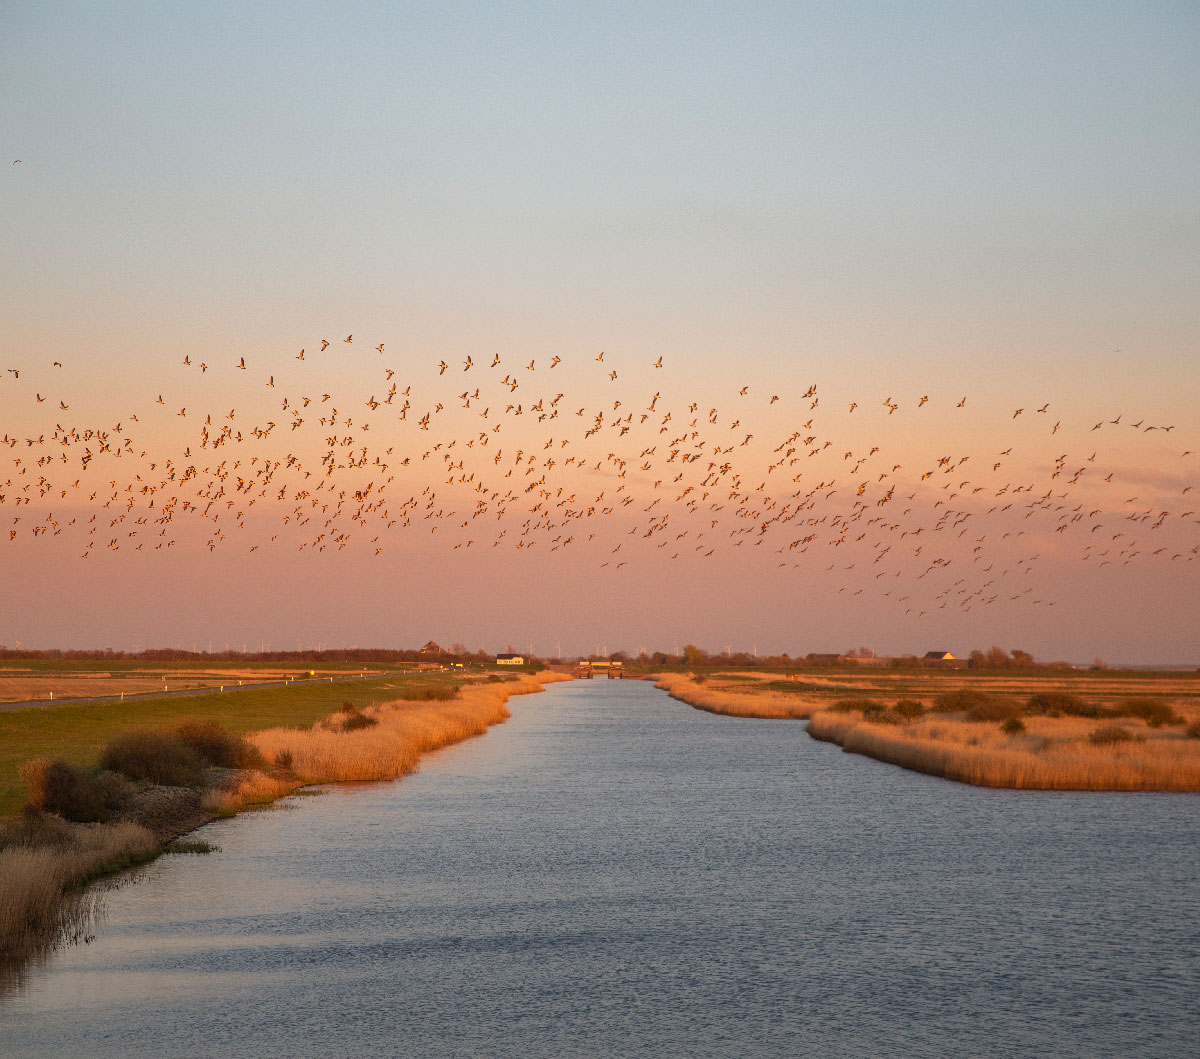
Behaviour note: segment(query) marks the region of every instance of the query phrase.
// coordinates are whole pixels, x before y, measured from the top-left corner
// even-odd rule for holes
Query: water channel
[[[568,683],[510,702],[513,719],[477,739],[423,759],[421,772],[398,783],[344,787],[204,828],[219,854],[165,857],[111,896],[94,942],[57,953],[0,1003],[0,1052],[5,1056],[197,1057],[552,1056],[1195,1056],[1200,1038],[1200,801],[1190,795],[1035,793],[977,789],[899,770],[812,740],[799,722],[744,720],[699,713],[639,681]]]

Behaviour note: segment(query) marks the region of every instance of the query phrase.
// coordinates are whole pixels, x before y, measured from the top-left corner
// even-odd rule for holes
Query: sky
[[[1200,451],[1200,15],[1193,4],[751,4],[14,4],[0,12],[0,436],[0,608],[0,643],[42,647],[416,645],[429,639],[550,654],[681,646],[798,654],[867,645],[885,654],[1001,645],[1079,662],[1200,662],[1197,617]]]

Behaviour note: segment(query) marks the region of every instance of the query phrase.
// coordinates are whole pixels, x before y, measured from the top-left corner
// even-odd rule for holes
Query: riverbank
[[[694,675],[680,674],[663,674],[655,677],[655,687],[667,691],[671,697],[708,712],[743,717],[786,719],[808,719],[820,706],[820,701],[799,691],[790,693],[767,685],[776,683],[766,676],[752,675],[738,676],[742,683],[739,689],[707,680],[698,681]]]
[[[1200,698],[1105,695],[1104,688],[1093,684],[1093,700],[1069,691],[1038,690],[1022,701],[1008,680],[1002,693],[965,687],[960,676],[952,688],[923,699],[899,698],[889,706],[876,689],[871,697],[834,682],[798,684],[794,694],[779,690],[779,683],[760,678],[734,681],[736,674],[724,674],[698,681],[689,676],[667,675],[655,683],[674,698],[706,711],[742,717],[808,719],[808,735],[857,753],[919,772],[979,786],[1039,790],[1200,792]]]
[[[402,696],[359,709],[350,705],[306,728],[273,728],[247,733],[246,740],[262,764],[251,768],[210,768],[203,787],[142,784],[110,822],[73,824],[47,813],[23,812],[0,825],[0,989],[18,977],[28,960],[52,947],[57,940],[84,937],[95,911],[96,891],[87,884],[156,858],[170,841],[212,820],[266,805],[311,784],[395,779],[415,771],[421,755],[480,734],[510,716],[505,702],[512,696],[540,692],[544,684],[571,678],[561,674],[543,673],[400,691]]]

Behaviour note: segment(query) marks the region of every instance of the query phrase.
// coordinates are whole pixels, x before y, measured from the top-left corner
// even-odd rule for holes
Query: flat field
[[[143,727],[173,727],[186,720],[215,720],[231,732],[242,733],[280,727],[309,726],[335,712],[348,700],[360,709],[397,699],[413,689],[459,683],[464,677],[435,673],[412,673],[324,683],[284,684],[275,687],[238,689],[227,685],[225,692],[179,697],[139,697],[120,702],[83,703],[57,702],[29,707],[0,709],[0,816],[15,812],[25,800],[25,791],[17,772],[23,763],[36,757],[56,757],[81,766],[95,765],[104,746],[117,734]],[[243,680],[258,682],[264,671],[242,666]],[[229,679],[230,670],[221,675]]]
[[[305,664],[283,665],[276,663],[259,665],[243,662],[216,662],[199,665],[193,662],[166,662],[151,666],[126,660],[98,663],[94,660],[36,660],[29,662],[0,662],[0,704],[4,703],[143,694],[165,690],[172,691],[236,684],[240,680],[250,683],[307,678],[311,669],[319,676],[349,676],[361,674],[364,667],[344,664],[336,665]],[[366,675],[380,673],[378,668],[366,667]]]

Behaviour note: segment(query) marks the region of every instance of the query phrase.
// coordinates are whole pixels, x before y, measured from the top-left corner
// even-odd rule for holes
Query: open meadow
[[[95,765],[105,744],[120,733],[143,727],[169,728],[192,719],[214,720],[233,734],[284,726],[310,725],[339,709],[346,700],[361,708],[388,701],[404,691],[453,686],[459,681],[450,674],[428,672],[368,677],[348,683],[340,678],[359,672],[359,667],[318,670],[319,676],[336,677],[333,683],[285,684],[288,678],[307,678],[309,667],[270,665],[262,667],[244,665],[207,671],[205,678],[215,690],[210,694],[175,697],[147,695],[118,702],[54,702],[32,707],[0,709],[0,817],[17,811],[26,795],[18,770],[29,759],[53,756],[84,768]],[[133,667],[117,669],[112,679],[97,681],[98,694],[110,694],[121,681],[157,680],[164,670]],[[68,666],[41,665],[27,680],[66,686],[75,671]],[[184,686],[184,674],[201,672],[197,667],[167,668],[168,686]],[[237,688],[239,678],[251,684],[277,679],[279,686]]]
[[[661,674],[656,684],[678,699],[706,711],[744,717],[809,719],[808,734],[855,752],[929,774],[983,786],[1041,789],[1200,791],[1200,674],[1190,672],[923,669],[845,668],[799,672],[723,671]]]
[[[311,674],[338,677],[378,674],[381,669],[350,664],[294,663],[231,661],[159,661],[151,665],[137,659],[116,659],[99,662],[95,659],[7,659],[0,662],[0,704],[7,703],[115,696],[148,695],[161,691],[174,691],[233,685],[304,679]]]

